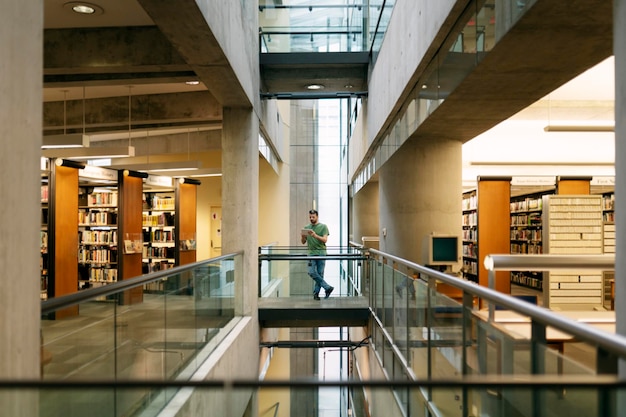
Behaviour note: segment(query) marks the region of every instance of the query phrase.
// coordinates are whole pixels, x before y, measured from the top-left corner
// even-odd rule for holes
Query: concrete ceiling
[[[413,139],[423,139],[452,138],[466,142],[522,110],[613,54],[613,17],[612,2],[604,0],[587,0],[583,2],[570,2],[563,0],[538,0],[498,42],[495,46],[450,93],[439,107],[417,130]]]
[[[215,133],[220,131],[222,106],[249,106],[248,100],[217,42],[208,28],[195,0],[168,2],[157,0],[107,0],[101,13],[89,16],[75,14],[64,0],[46,0],[44,26],[44,134],[85,130],[95,138],[112,139],[134,135],[155,137],[161,131],[187,138],[190,130],[211,132],[206,146],[216,146]],[[563,0],[538,0],[514,27],[454,90],[431,116],[415,132],[414,139],[456,138],[465,142],[511,116],[612,54],[612,2],[605,0],[570,2]],[[306,84],[317,81],[331,86],[326,92],[342,92],[346,85],[366,93],[366,57],[353,55],[352,61],[319,61],[317,67],[306,61],[291,63],[303,67],[298,69],[277,60],[261,62],[262,92],[304,92]],[[399,114],[404,101],[417,87],[409,85],[404,96],[390,115]]]
[[[91,136],[92,142],[149,135],[154,138],[162,135],[188,137],[190,132],[209,132],[206,142],[209,148],[215,146],[215,130],[221,128],[223,105],[238,105],[247,100],[241,89],[236,88],[235,77],[215,39],[207,34],[208,27],[195,1],[162,2],[153,0],[108,0],[104,2],[89,2],[101,6],[93,16],[74,13],[66,0],[46,0],[44,18],[44,134],[83,132]],[[196,53],[210,52],[211,70],[199,68],[207,63],[185,57],[195,44],[186,38],[202,35],[203,47]],[[208,72],[219,73],[222,77],[218,83]],[[207,150],[200,145],[196,150]]]

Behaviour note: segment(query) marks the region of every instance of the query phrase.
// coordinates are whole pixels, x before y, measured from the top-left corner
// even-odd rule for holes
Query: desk
[[[580,322],[594,325],[611,324],[615,325],[615,311],[602,311],[588,310],[582,311],[569,311],[551,310],[552,313]],[[494,313],[494,317],[493,322],[505,324],[514,323],[530,323],[530,318],[524,315],[508,310],[496,310]],[[489,321],[489,310],[478,310],[473,312],[475,316],[484,321]]]
[[[494,327],[500,329],[517,341],[526,340],[530,340],[532,335],[531,322],[529,317],[507,310],[500,310],[494,311],[493,321],[489,321],[489,310],[479,310],[473,312],[476,317],[482,321],[492,323]],[[554,313],[611,333],[615,333],[615,311],[551,311]],[[546,345],[556,350],[563,356],[565,344],[566,343],[575,341],[575,337],[567,333],[548,326],[546,329]],[[558,372],[562,373],[562,360],[558,360]]]

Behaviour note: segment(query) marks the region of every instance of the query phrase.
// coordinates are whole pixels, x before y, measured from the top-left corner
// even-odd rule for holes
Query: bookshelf
[[[489,275],[483,263],[484,257],[489,254],[503,254],[509,252],[509,205],[511,185],[511,177],[489,176],[479,176],[477,180],[476,199],[476,224],[475,243],[471,252],[477,261],[477,283],[483,286],[489,287]],[[510,294],[510,280],[506,271],[496,271],[494,289],[503,293]],[[482,229],[486,233],[480,233]]]
[[[71,164],[66,165],[66,160],[56,159],[50,165],[48,184],[48,231],[47,235],[48,251],[48,271],[47,294],[48,299],[64,295],[76,293],[78,289],[78,270],[77,266],[78,250],[78,225],[77,221],[78,201],[79,165]],[[49,319],[60,319],[78,315],[79,311],[78,305],[54,312],[50,315]]]
[[[612,192],[602,194],[602,203],[603,223],[606,224],[614,225],[615,217],[614,211],[615,201],[615,194],[616,193]],[[612,242],[612,248],[607,252],[614,253],[614,242]]]
[[[79,248],[78,250],[79,288],[83,289],[103,285],[117,281],[118,273],[118,227],[117,223],[118,213],[118,194],[117,187],[94,187],[84,186],[79,188],[78,233]]]
[[[602,193],[602,216],[603,238],[603,253],[615,254],[616,234],[614,211],[615,201],[615,193],[613,192]],[[605,308],[614,309],[613,288],[615,277],[614,271],[603,271],[603,291],[604,295],[603,299]]]
[[[554,190],[548,190],[541,192],[516,196],[511,198],[510,207],[510,254],[543,254],[542,227],[543,195],[552,194]],[[540,291],[543,289],[543,273],[535,271],[512,271],[510,274],[511,283]]]
[[[142,275],[143,236],[142,231],[142,200],[143,182],[149,176],[145,173],[127,170],[117,171],[120,195],[119,229],[122,242],[118,268],[119,272],[118,281],[134,278]],[[143,302],[143,291],[141,287],[125,290],[119,302],[125,305],[135,304]]]
[[[462,252],[463,266],[462,268],[463,278],[474,282],[478,282],[478,265],[477,226],[477,190],[472,190],[463,193],[462,204]]]
[[[47,288],[48,290],[48,271],[49,267],[48,238],[49,208],[49,189],[48,182],[49,174],[47,170],[42,172],[41,199],[41,220],[40,243],[40,296],[41,300],[46,300],[48,297]]]
[[[186,178],[181,178],[177,180],[175,191],[178,217],[176,216],[175,222],[178,235],[176,255],[176,265],[183,265],[196,262],[196,229],[197,207],[197,185],[200,185],[200,181]]]
[[[143,266],[142,270],[144,274],[172,268],[176,263],[175,215],[176,211],[175,202],[175,196],[174,192],[143,192],[143,215],[142,219],[143,235]]]
[[[579,195],[583,194],[586,195],[590,194],[591,190],[591,183],[592,177],[586,176],[557,176],[555,180],[556,194],[563,195]]]
[[[543,229],[543,245],[544,253],[555,254],[603,254],[603,228],[602,195],[580,195],[549,195],[543,196],[543,211],[542,215]],[[603,277],[601,271],[591,271],[563,270],[544,273],[543,299],[545,307],[552,308],[573,309],[592,309],[603,305]]]
[[[176,265],[184,265],[196,262],[196,229],[197,207],[197,186],[201,181],[185,178],[176,179],[175,186],[176,215],[175,224],[177,233],[176,252]],[[171,283],[177,286],[177,291],[191,295],[194,290],[195,283],[193,274],[188,271],[179,275],[176,280]]]

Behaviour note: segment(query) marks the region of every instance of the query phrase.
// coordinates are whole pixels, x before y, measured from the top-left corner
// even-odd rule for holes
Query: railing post
[[[617,390],[597,389],[598,415],[601,416],[616,416],[616,408]],[[605,374],[617,374],[618,364],[618,357],[602,348],[598,346],[596,357],[596,370],[598,375]]]
[[[462,326],[462,373],[463,377],[470,374],[470,367],[468,361],[468,348],[472,345],[473,331],[473,324],[471,314],[473,307],[473,295],[463,290]],[[467,387],[463,387],[462,392],[463,417],[469,417],[469,406],[468,391]]]
[[[262,295],[262,256],[261,258],[262,252],[262,248],[258,246],[258,292],[257,296],[260,298]]]
[[[490,289],[495,290],[495,270],[492,269],[488,271],[488,285]],[[488,302],[488,307],[489,321],[492,322],[494,321],[495,310],[495,306],[491,301],[489,304]]]
[[[531,324],[531,374],[536,375],[543,375],[545,372],[545,360],[546,338],[546,327],[542,324],[532,319]],[[541,415],[545,410],[545,388],[537,388],[533,390],[532,399],[532,415]]]

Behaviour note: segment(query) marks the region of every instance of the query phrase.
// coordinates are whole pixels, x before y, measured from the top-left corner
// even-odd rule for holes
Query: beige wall
[[[288,387],[284,389],[260,389],[258,392],[258,413],[259,417],[273,417],[276,407],[276,403],[279,403],[277,417],[289,417],[291,409],[290,403],[291,397],[291,391]],[[290,358],[292,351],[295,355],[296,350],[287,348],[281,349],[273,349],[273,354],[268,368],[265,374],[265,380],[290,380]],[[278,336],[275,340],[289,340],[290,336],[290,329],[282,328],[278,330]]]
[[[210,259],[210,238],[211,222],[220,220],[219,219],[213,220],[211,216],[211,212],[210,208],[214,206],[221,206],[222,198],[222,177],[204,177],[199,179],[202,184],[198,187],[197,208],[197,261]],[[203,167],[216,168],[221,168],[221,151],[204,152],[199,158],[203,162]]]
[[[258,226],[259,236],[259,245],[265,245],[273,243],[279,246],[289,246],[289,168],[287,164],[279,164],[279,176],[272,168],[262,157],[260,163],[259,196],[259,222]]]
[[[352,212],[353,229],[352,230],[353,235],[349,239],[357,243],[362,243],[362,237],[379,237],[379,211],[378,182],[370,181],[362,187],[353,199]],[[371,247],[378,248],[378,244],[373,245],[372,239],[368,239],[366,246]]]

